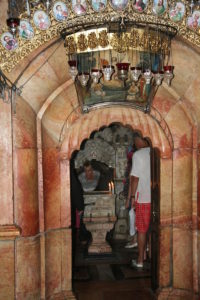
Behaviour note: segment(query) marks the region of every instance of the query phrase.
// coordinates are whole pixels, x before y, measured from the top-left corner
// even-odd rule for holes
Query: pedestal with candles
[[[97,254],[99,255],[112,253],[112,248],[106,240],[107,231],[108,233],[112,229],[116,221],[115,208],[115,204],[114,183],[110,181],[109,186],[109,191],[95,192],[86,193],[84,196],[84,205],[85,203],[84,217],[83,221],[86,226],[87,230],[91,232],[92,236],[92,240],[88,248],[88,254]]]

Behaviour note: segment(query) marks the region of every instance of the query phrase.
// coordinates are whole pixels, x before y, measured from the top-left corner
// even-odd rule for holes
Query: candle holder
[[[91,77],[94,83],[98,83],[100,78],[101,78],[102,74],[100,70],[98,69],[92,69],[91,72]]]
[[[164,77],[164,72],[162,71],[158,71],[160,72],[153,72],[153,75],[157,86],[161,85],[162,81]]]
[[[107,66],[103,66],[103,70],[102,70],[104,77],[104,78],[106,81],[110,81],[113,74],[115,72],[114,67],[114,66],[109,65]]]
[[[139,67],[131,67],[131,77],[134,82],[137,82],[141,74],[141,68]]]
[[[73,81],[75,81],[75,79],[78,73],[77,66],[77,64],[76,60],[72,60],[68,61],[68,63],[70,68],[69,71],[70,76],[71,76]]]
[[[78,76],[78,78],[80,82],[82,87],[85,87],[87,85],[89,78],[89,73],[85,72],[84,73],[80,73]]]
[[[149,69],[145,70],[145,71],[143,75],[145,79],[146,83],[146,84],[150,84],[152,76],[152,73],[150,69]]]
[[[168,66],[164,66],[164,77],[169,87],[171,85],[171,81],[173,78],[174,77],[173,72],[174,66],[170,66],[172,65]]]
[[[14,37],[15,35],[17,30],[20,24],[20,19],[18,18],[14,18],[12,17],[6,20],[8,28],[9,26],[10,32],[11,32]]]
[[[118,71],[118,77],[119,79],[124,81],[128,79],[128,75],[129,65],[131,64],[127,63],[118,63],[116,64]]]

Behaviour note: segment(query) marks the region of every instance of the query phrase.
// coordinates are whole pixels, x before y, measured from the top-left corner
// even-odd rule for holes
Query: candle
[[[111,189],[113,195],[114,193],[114,184],[111,180]]]
[[[111,192],[111,183],[109,181],[109,192]]]

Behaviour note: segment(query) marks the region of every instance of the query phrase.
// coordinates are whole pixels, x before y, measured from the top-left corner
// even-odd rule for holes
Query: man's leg
[[[146,242],[146,233],[140,232],[138,232],[138,249],[139,253],[138,258],[138,263],[142,263],[143,265],[144,257],[144,253]]]
[[[146,245],[146,233],[147,233],[150,221],[150,204],[141,204],[137,203],[136,206],[136,225],[138,232],[138,250],[139,252],[137,264],[141,265],[139,266],[142,267],[143,265],[144,257],[144,253]],[[135,265],[137,266],[135,262],[133,262],[134,267]]]

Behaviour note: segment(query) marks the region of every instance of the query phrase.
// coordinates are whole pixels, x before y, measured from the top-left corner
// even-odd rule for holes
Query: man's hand
[[[128,209],[130,204],[130,198],[127,198],[125,205],[125,208]]]

